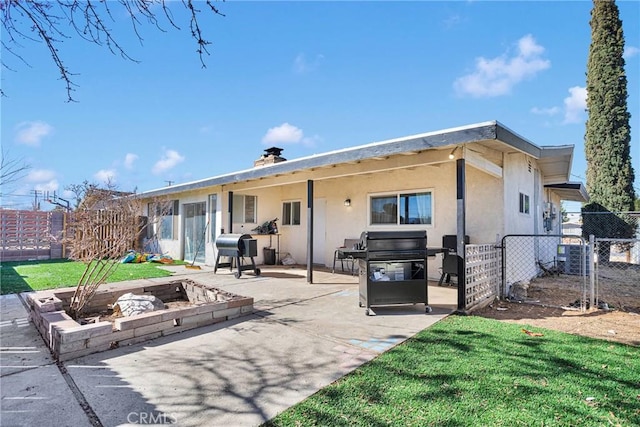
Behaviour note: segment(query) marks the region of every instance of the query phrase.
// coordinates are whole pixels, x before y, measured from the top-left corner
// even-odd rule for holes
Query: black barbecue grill
[[[395,304],[406,304],[425,303],[425,312],[431,312],[431,308],[428,304],[427,285],[427,240],[426,231],[422,230],[408,231],[371,231],[361,233],[360,246],[365,253],[359,260],[359,290],[360,296],[359,303],[361,307],[366,307],[366,315],[376,315],[370,307]]]
[[[237,271],[234,277],[241,278],[241,272],[247,270],[253,270],[256,275],[260,275],[260,269],[256,267],[254,259],[257,255],[257,240],[246,234],[220,234],[216,240],[217,256],[214,268],[214,273],[216,273],[218,267],[230,267],[231,271],[235,260]],[[220,263],[220,257],[228,257],[230,262]],[[244,265],[244,257],[250,258],[250,264]]]

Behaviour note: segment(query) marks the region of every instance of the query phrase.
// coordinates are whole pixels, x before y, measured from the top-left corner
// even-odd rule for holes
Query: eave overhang
[[[427,150],[440,150],[452,147],[480,144],[506,152],[522,152],[541,160],[542,175],[553,174],[551,179],[545,179],[544,184],[566,182],[568,178],[573,150],[573,146],[553,147],[539,147],[496,121],[489,121],[476,124],[425,133],[347,148],[239,171],[172,186],[142,192],[139,196],[146,198],[161,197],[183,192],[195,191],[211,187],[294,174],[319,168],[325,168],[343,164],[350,164],[377,159],[386,159],[393,156],[404,155],[423,152]],[[490,171],[498,176],[500,171],[493,167]],[[554,154],[560,155],[560,159],[555,159]]]
[[[573,201],[585,203],[589,201],[589,197],[585,188],[582,183],[576,182],[566,182],[564,183],[550,184],[543,186],[546,188],[551,189],[554,193],[558,194],[561,200],[568,201]]]

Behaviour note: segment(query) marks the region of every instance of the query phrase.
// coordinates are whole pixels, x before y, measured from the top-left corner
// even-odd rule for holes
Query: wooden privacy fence
[[[127,250],[140,250],[142,246],[141,237],[141,231],[144,226],[146,218],[138,216],[125,210],[83,210],[69,214],[69,220],[67,224],[67,242],[73,242],[69,257],[73,259],[81,260],[102,259],[106,258],[113,259],[124,255]]]
[[[52,259],[63,258],[63,246],[61,242],[65,225],[65,213],[56,211],[52,212],[13,210],[0,210],[0,262],[13,261]]]

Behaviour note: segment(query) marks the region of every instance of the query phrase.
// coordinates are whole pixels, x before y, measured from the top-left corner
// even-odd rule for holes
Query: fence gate
[[[587,289],[589,270],[589,249],[582,237],[559,235],[514,235],[506,235],[502,240],[502,278],[501,297],[512,301],[584,310],[588,308]]]

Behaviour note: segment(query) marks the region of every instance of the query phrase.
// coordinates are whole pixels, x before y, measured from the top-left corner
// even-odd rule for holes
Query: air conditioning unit
[[[571,275],[582,275],[584,270],[584,274],[587,275],[590,273],[589,264],[589,248],[587,245],[569,244],[558,244],[557,258],[559,271]]]

